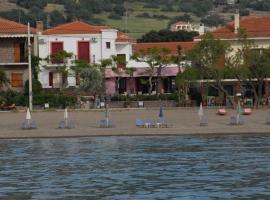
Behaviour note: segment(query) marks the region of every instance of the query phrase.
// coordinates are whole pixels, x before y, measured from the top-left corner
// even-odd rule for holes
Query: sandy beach
[[[138,135],[165,135],[214,134],[249,134],[270,133],[270,126],[264,124],[269,111],[270,110],[264,109],[253,110],[251,116],[245,116],[245,124],[240,126],[233,126],[229,125],[229,117],[235,114],[235,110],[228,110],[228,114],[225,116],[220,116],[216,115],[217,109],[205,109],[204,112],[208,119],[209,125],[204,127],[199,126],[199,119],[197,113],[197,108],[168,108],[164,110],[164,114],[168,122],[172,124],[172,128],[137,128],[134,121],[138,118],[146,120],[149,119],[154,121],[158,121],[158,116],[159,108],[155,109],[132,109],[110,110],[110,117],[116,127],[107,129],[98,127],[98,121],[104,117],[104,111],[100,110],[76,111],[72,109],[69,113],[70,119],[74,121],[76,125],[76,129],[62,130],[57,128],[59,123],[63,118],[63,110],[41,112],[43,111],[36,111],[32,113],[33,120],[37,123],[38,129],[32,130],[21,130],[20,127],[25,118],[25,112],[0,112],[0,138],[37,138],[60,137],[76,137],[99,136],[118,136],[123,135],[127,136]]]

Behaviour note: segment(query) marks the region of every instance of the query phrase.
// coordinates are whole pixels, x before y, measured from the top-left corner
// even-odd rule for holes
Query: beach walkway
[[[254,110],[251,116],[245,116],[246,124],[239,126],[229,126],[229,117],[235,114],[236,110],[228,110],[228,114],[225,116],[220,116],[216,115],[217,109],[205,109],[204,112],[208,119],[209,125],[204,127],[199,126],[199,119],[197,114],[198,108],[169,108],[163,111],[167,121],[172,124],[172,128],[137,128],[134,121],[138,118],[146,120],[158,121],[158,116],[159,108],[154,109],[132,109],[110,110],[110,118],[117,127],[107,129],[98,127],[98,122],[104,118],[104,111],[100,110],[78,111],[70,111],[69,115],[71,120],[75,121],[76,127],[75,129],[65,130],[57,129],[59,123],[63,118],[63,111],[37,111],[32,113],[32,119],[37,122],[38,129],[32,130],[21,130],[20,127],[25,118],[25,112],[0,112],[0,138],[14,138],[67,137],[105,136],[110,136],[125,135],[129,136],[136,135],[174,135],[197,134],[237,134],[241,133],[245,134],[252,133],[270,133],[270,126],[265,124],[266,118],[270,110],[265,109]]]

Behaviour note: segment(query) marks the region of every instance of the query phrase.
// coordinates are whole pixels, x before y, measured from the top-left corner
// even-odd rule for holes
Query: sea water
[[[6,140],[0,140],[0,199],[95,199],[116,200],[143,199],[230,199],[234,198],[265,199],[270,198],[270,136],[262,135],[233,135],[229,136],[200,136],[158,137],[102,137],[82,138],[48,139]]]

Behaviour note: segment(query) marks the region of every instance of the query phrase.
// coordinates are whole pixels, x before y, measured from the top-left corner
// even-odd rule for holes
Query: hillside
[[[259,1],[253,0],[242,0],[239,4],[233,5],[224,5],[225,1],[219,0],[202,0],[188,0],[190,1],[182,0],[116,0],[0,0],[0,16],[24,23],[29,21],[33,26],[37,20],[43,20],[46,26],[50,27],[76,19],[80,19],[89,23],[107,25],[126,31],[134,38],[138,38],[145,33],[151,30],[158,30],[167,28],[170,23],[179,20],[184,20],[196,22],[202,22],[209,26],[214,26],[221,25],[230,20],[236,8],[240,8],[240,14],[244,15],[255,14],[267,14],[270,10],[270,0]]]

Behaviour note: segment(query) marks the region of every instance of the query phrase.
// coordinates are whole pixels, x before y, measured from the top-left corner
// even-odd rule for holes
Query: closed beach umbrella
[[[64,113],[64,120],[68,120],[68,112],[67,108],[65,108]]]
[[[236,123],[239,124],[239,120],[241,113],[242,115],[242,110],[241,105],[239,100],[237,106],[236,110],[237,114],[236,119],[237,120]]]
[[[29,120],[30,122],[31,118],[31,114],[29,108],[27,108],[26,119],[27,120]]]
[[[237,115],[243,114],[242,113],[242,108],[240,102],[241,101],[238,101],[237,108],[236,107]]]
[[[164,107],[160,106],[159,114],[159,118],[163,118],[164,117],[163,108]]]
[[[108,104],[106,104],[105,109],[105,113],[106,125],[108,128],[109,124],[109,115],[108,111],[109,113],[108,108]]]
[[[198,115],[200,119],[201,120],[204,114],[203,113],[203,108],[202,103],[200,103],[200,107],[198,111]]]

